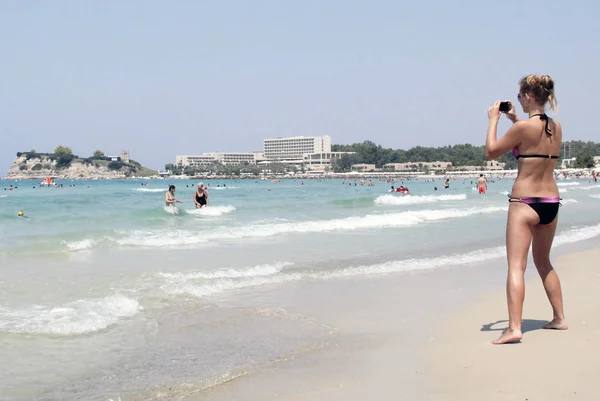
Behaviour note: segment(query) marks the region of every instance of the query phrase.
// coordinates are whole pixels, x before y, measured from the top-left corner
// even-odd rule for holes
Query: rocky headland
[[[132,160],[124,161],[120,158],[110,158],[103,155],[98,155],[87,158],[80,158],[70,153],[63,154],[51,153],[19,152],[6,176],[7,179],[43,179],[47,177],[55,179],[114,179],[136,177],[145,177],[157,175],[157,171],[146,168]]]

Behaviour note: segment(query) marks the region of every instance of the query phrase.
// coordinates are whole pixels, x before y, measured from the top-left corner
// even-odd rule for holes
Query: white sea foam
[[[569,192],[567,188],[563,188],[558,191],[561,193],[565,193]]]
[[[557,185],[560,186],[578,186],[581,184],[578,182],[558,182]]]
[[[135,191],[146,192],[150,192],[154,193],[159,192],[164,192],[168,191],[166,189],[152,188],[136,188],[132,189]]]
[[[209,232],[204,231],[200,232],[187,230],[151,231],[136,231],[130,232],[124,237],[117,240],[120,245],[162,247],[190,245],[212,241],[251,238],[270,237],[283,234],[302,233],[346,232],[364,229],[403,227],[414,226],[428,222],[456,218],[462,218],[476,215],[493,213],[507,210],[507,206],[492,207],[461,209],[451,209],[408,211],[397,213],[376,214],[359,217],[351,217],[339,219],[257,225],[239,226],[224,228]]]
[[[0,306],[0,332],[66,335],[89,333],[102,330],[116,323],[122,318],[134,316],[142,309],[137,300],[118,295],[114,295],[99,299],[79,300],[57,307],[36,305],[23,309],[10,309]]]
[[[581,187],[578,189],[587,190],[596,189],[600,188],[600,185],[591,185],[589,186]]]
[[[67,246],[68,249],[72,251],[79,251],[89,249],[93,247],[97,244],[97,241],[90,239],[81,239],[83,240],[71,241],[63,241],[62,243]]]
[[[0,195],[0,198],[5,198],[8,196],[6,195]]]
[[[589,239],[600,236],[600,224],[597,225],[575,228],[563,231],[560,235],[556,236],[553,242],[553,245],[558,246],[571,243],[583,241]]]
[[[595,194],[591,195],[588,196],[595,198],[600,198],[600,194]]]
[[[412,195],[394,195],[388,194],[386,195],[381,195],[375,199],[374,203],[380,205],[406,205],[430,203],[442,201],[448,201],[467,200],[467,194],[445,195],[430,195],[426,196]]]
[[[169,294],[185,294],[197,297],[204,297],[234,290],[265,285],[287,283],[302,280],[322,280],[344,278],[356,276],[370,276],[439,268],[470,265],[505,257],[505,245],[463,253],[429,258],[416,258],[392,261],[370,265],[360,265],[329,271],[286,272],[283,267],[292,264],[288,262],[282,262],[272,265],[263,265],[241,270],[230,270],[200,273],[196,272],[169,274],[163,273],[159,275],[167,282],[161,288]],[[596,225],[566,230],[555,238],[554,245],[559,246],[577,242],[600,236],[600,225]]]
[[[296,281],[306,278],[306,275],[301,273],[289,273],[284,275],[251,277],[240,280],[228,279],[225,278],[203,283],[184,282],[176,284],[171,283],[163,288],[167,293],[175,295],[182,294],[191,295],[195,297],[204,297],[233,290],[272,284],[282,284],[287,282]]]
[[[175,295],[182,294],[186,294],[198,297],[202,297],[236,289],[267,284],[271,284],[282,283],[288,281],[292,278],[296,280],[303,278],[306,275],[299,273],[291,273],[281,274],[282,270],[287,266],[294,265],[290,262],[277,262],[279,263],[260,265],[243,269],[229,269],[210,272],[163,273],[157,274],[165,280],[165,284],[161,287],[166,293]]]
[[[579,202],[575,199],[571,198],[566,198],[568,199],[563,199],[561,202],[562,204],[577,203]]]
[[[230,187],[210,187],[207,189],[212,190],[225,190],[234,189],[238,189],[239,187],[232,186]]]
[[[164,206],[163,208],[165,212],[166,212],[169,214],[175,215],[179,214],[179,209],[175,206]]]
[[[222,206],[206,206],[199,209],[194,209],[186,210],[186,213],[191,215],[198,216],[219,216],[233,212],[236,208],[231,205],[226,205]]]
[[[248,277],[268,276],[279,273],[286,267],[294,264],[290,262],[278,262],[274,264],[264,264],[242,269],[222,269],[214,271],[206,272],[169,273],[159,273],[160,276],[167,278],[176,280],[199,279],[239,278]]]

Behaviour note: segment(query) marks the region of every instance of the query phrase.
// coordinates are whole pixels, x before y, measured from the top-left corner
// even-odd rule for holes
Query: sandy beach
[[[338,290],[358,294],[343,311],[337,308],[334,314],[328,308],[336,303],[339,292],[314,289],[309,294],[330,294],[328,298],[316,297],[309,308],[304,302],[302,313],[313,316],[316,322],[326,322],[341,333],[334,347],[291,357],[259,372],[251,373],[188,397],[165,393],[166,398],[190,401],[277,400],[311,401],[408,400],[421,401],[478,400],[597,400],[600,386],[595,378],[600,368],[597,352],[600,330],[597,308],[600,284],[600,270],[595,262],[600,256],[600,250],[588,250],[557,257],[554,262],[562,280],[569,330],[565,331],[540,330],[550,317],[551,311],[533,264],[528,265],[524,323],[525,337],[520,344],[497,346],[490,344],[506,326],[503,261],[497,261],[484,268],[480,266],[436,271],[434,280],[430,273],[416,273],[408,276],[381,278],[367,281],[338,284]],[[296,297],[309,297],[308,289],[296,288],[291,291],[286,310],[293,311]],[[477,295],[468,289],[476,283],[479,289]],[[321,287],[334,285],[320,282]],[[409,309],[397,305],[413,305]]]
[[[448,316],[439,325],[439,335],[427,351],[432,366],[431,375],[432,394],[427,400],[530,400],[597,400],[600,396],[600,384],[597,380],[600,362],[597,356],[600,345],[600,321],[598,311],[600,290],[600,250],[596,250],[568,255],[557,259],[555,265],[561,279],[569,328],[566,332],[540,329],[551,317],[551,310],[540,281],[533,278],[527,282],[523,317],[524,337],[521,343],[502,346],[489,345],[507,325],[507,314],[504,294],[501,290],[487,293],[465,307]]]

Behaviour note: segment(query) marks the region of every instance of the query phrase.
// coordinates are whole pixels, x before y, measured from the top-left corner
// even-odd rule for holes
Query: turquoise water
[[[197,180],[56,181],[62,188],[40,188],[35,181],[0,181],[0,359],[16,361],[0,375],[0,393],[11,399],[106,399],[151,391],[152,384],[167,387],[182,383],[217,383],[265,362],[296,352],[318,348],[332,340],[331,329],[300,319],[282,317],[281,312],[230,306],[239,294],[313,281],[336,280],[386,274],[400,275],[411,271],[478,263],[502,258],[508,193],[513,179],[499,179],[489,184],[488,195],[477,194],[469,178],[453,180],[449,189],[443,189],[443,181],[403,181],[411,190],[410,197],[387,192],[391,184],[376,179],[373,186],[360,186],[356,180],[295,180],[275,182],[256,180],[205,181],[209,186],[210,207],[194,210],[192,198]],[[556,247],[600,236],[600,186],[586,181],[560,181],[562,203]],[[164,193],[171,182],[177,186],[176,197],[185,202],[174,208],[164,208]],[[267,332],[278,331],[277,338],[268,337]],[[59,378],[51,372],[65,372]],[[26,217],[16,216],[22,209]],[[148,378],[139,372],[153,373]]]

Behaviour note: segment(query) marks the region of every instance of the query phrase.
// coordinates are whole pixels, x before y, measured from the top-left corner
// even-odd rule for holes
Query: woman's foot
[[[494,341],[493,340],[493,344],[497,345],[511,343],[519,342],[522,338],[522,334],[521,330],[513,329],[508,329],[504,330],[504,331],[500,337]]]
[[[560,319],[556,318],[543,327],[544,329],[563,330],[567,330],[568,326],[565,319]]]

